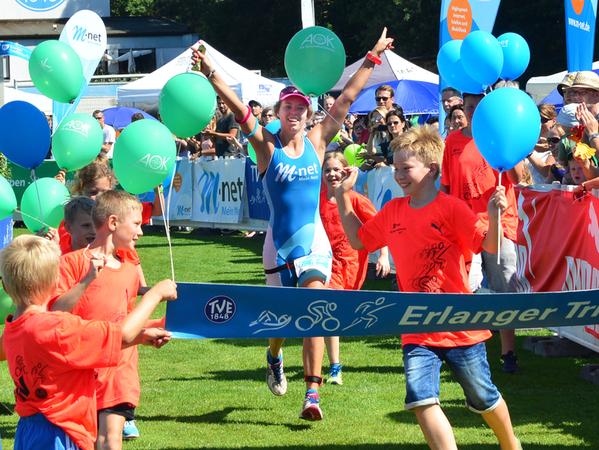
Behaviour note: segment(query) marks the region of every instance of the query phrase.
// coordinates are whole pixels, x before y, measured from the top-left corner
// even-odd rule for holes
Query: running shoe
[[[267,384],[270,390],[274,395],[281,396],[285,394],[287,390],[287,380],[283,368],[283,359],[282,350],[280,356],[276,360],[271,357],[269,348],[267,351],[267,369],[266,378]]]
[[[513,374],[519,371],[518,359],[513,351],[508,351],[507,353],[501,356],[502,368],[503,372]]]
[[[341,385],[343,384],[342,375],[342,365],[340,364],[334,364],[330,366],[329,375],[326,381],[329,384],[337,385]]]
[[[129,440],[136,439],[140,437],[140,434],[138,428],[137,428],[134,420],[129,420],[131,421],[125,421],[124,427],[123,430],[123,437],[122,435],[123,440]]]
[[[323,413],[319,405],[319,395],[317,391],[313,389],[309,389],[306,394],[299,417],[302,419],[312,421],[318,421],[323,419]]]

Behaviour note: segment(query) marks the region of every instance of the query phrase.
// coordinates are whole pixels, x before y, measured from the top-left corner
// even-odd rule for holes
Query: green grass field
[[[391,449],[427,449],[413,414],[403,410],[404,380],[399,337],[374,338],[354,338],[342,340],[341,349],[345,384],[341,386],[324,385],[321,391],[321,402],[325,417],[322,422],[310,423],[297,419],[304,391],[300,340],[289,340],[285,353],[286,369],[290,382],[288,394],[283,397],[272,396],[265,383],[265,340],[204,340],[174,341],[160,350],[140,348],[140,370],[142,381],[142,400],[137,412],[137,423],[142,435],[139,440],[124,443],[124,449],[178,450],[239,448],[250,449]],[[541,358],[523,350],[518,351],[523,372],[514,376],[502,374],[499,363],[499,340],[496,335],[487,345],[495,381],[509,405],[516,431],[526,449],[599,449],[599,387],[579,379],[579,371],[585,363],[599,363],[599,359]],[[172,234],[177,279],[183,281],[254,284],[262,284],[261,239],[193,232]],[[498,449],[495,438],[480,418],[465,409],[461,390],[448,371],[442,373],[442,405],[454,429],[459,448],[473,450]],[[164,234],[148,232],[141,240],[138,247],[148,282],[152,283],[171,275]],[[0,430],[4,449],[12,449],[17,416],[5,414],[0,416]],[[5,365],[0,365],[0,401],[12,409],[14,405],[11,382]],[[367,283],[368,289],[386,289],[389,280]],[[519,346],[526,335],[534,332],[521,332],[518,337]]]

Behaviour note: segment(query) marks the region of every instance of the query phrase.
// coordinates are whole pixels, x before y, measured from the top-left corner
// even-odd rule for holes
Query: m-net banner
[[[219,223],[238,223],[242,219],[245,184],[245,159],[219,159],[215,161],[198,161],[193,166],[194,175],[192,221]]]
[[[585,70],[592,70],[596,16],[597,16],[597,0],[564,0],[567,56],[567,64],[568,72],[573,72]]]

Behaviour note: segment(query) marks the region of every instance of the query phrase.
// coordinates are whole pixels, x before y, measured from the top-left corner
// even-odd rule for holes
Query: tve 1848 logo
[[[236,305],[232,299],[223,295],[219,295],[208,300],[205,306],[204,312],[207,319],[214,323],[225,323],[232,319],[236,311]]]

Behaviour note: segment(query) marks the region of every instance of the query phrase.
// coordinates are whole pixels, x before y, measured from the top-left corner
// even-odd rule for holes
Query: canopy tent
[[[236,63],[205,42],[201,41],[206,48],[206,53],[215,69],[225,81],[238,95],[246,103],[250,100],[256,100],[263,105],[273,105],[278,99],[279,92],[286,85],[261,76]],[[186,72],[190,66],[192,49],[187,50],[160,68],[144,77],[122,86],[117,89],[117,105],[122,106],[129,106],[147,110],[157,110],[160,91],[169,79],[178,74]]]
[[[552,91],[556,89],[557,85],[562,81],[564,77],[568,72],[566,71],[562,71],[551,75],[534,77],[529,79],[526,85],[526,90],[532,97],[536,103],[542,103],[547,96],[549,96]],[[592,69],[596,72],[599,68],[599,61],[593,62]]]
[[[46,115],[52,115],[52,101],[51,99],[40,94],[36,94],[13,88],[9,87],[4,87],[4,102],[7,103],[13,101],[19,100],[28,102],[36,107]]]
[[[438,96],[439,88],[438,84],[421,81],[409,80],[395,80],[391,81],[387,81],[368,87],[361,92],[356,100],[351,106],[349,111],[358,114],[366,114],[376,108],[375,93],[376,89],[383,84],[389,85],[395,90],[395,103],[399,105],[403,108],[405,114],[438,114],[439,103]]]
[[[423,81],[436,84],[439,84],[439,76],[408,61],[390,50],[386,50],[381,57],[381,64],[375,66],[366,86],[367,87],[393,80],[412,80]],[[361,59],[346,67],[340,79],[330,91],[340,91],[351,77],[359,68],[363,64],[364,58]]]

